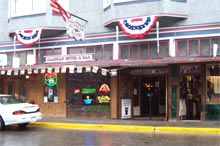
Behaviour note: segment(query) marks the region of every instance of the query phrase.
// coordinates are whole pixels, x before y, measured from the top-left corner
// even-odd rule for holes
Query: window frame
[[[203,37],[205,38],[200,38],[184,39],[177,39],[176,42],[177,57],[200,57],[209,56],[207,57],[213,56],[213,44],[218,44],[219,47],[220,45],[220,37]],[[195,55],[190,54],[190,49],[191,51],[190,45],[190,41],[195,41],[195,39],[198,43],[196,44],[198,44],[197,49],[197,54]],[[202,50],[200,49],[203,49],[203,46],[200,45],[203,43],[200,43],[204,40],[208,40],[209,44],[208,43],[209,49],[208,51],[207,49],[208,54],[202,54]],[[179,42],[186,42],[186,46],[185,47],[187,48],[183,49],[186,51],[179,51]],[[220,49],[218,49],[217,56],[220,56]],[[180,53],[185,53],[185,54],[180,56]]]
[[[62,51],[62,48],[49,48],[45,49],[41,49],[37,50],[36,54],[37,58],[36,60],[37,64],[44,64],[45,62],[45,56],[46,56],[61,55]],[[42,55],[42,53],[40,52],[44,51],[44,55]],[[54,52],[56,52],[57,50],[58,54]]]
[[[9,17],[14,17],[25,16],[37,14],[46,13],[47,9],[47,0],[31,0],[31,3],[30,0],[27,0],[26,1],[30,1],[29,2],[32,8],[28,10],[29,6],[26,6],[27,3],[25,1],[25,0],[13,0],[9,0]],[[24,4],[26,9],[18,10],[18,12],[16,12],[16,9],[19,7],[16,7],[16,2],[14,1],[20,2],[19,6],[24,6]],[[42,3],[46,3],[43,5],[42,7]],[[39,4],[41,6],[39,10]],[[35,5],[36,2],[38,5]]]

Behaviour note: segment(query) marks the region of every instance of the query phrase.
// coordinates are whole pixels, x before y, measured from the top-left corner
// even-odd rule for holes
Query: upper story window
[[[9,0],[10,12],[9,16],[13,17],[20,16],[30,15],[32,14],[45,13],[46,11],[46,0]]]
[[[170,1],[182,2],[187,2],[187,0],[172,0]]]
[[[13,57],[19,58],[20,60],[19,64],[23,66],[27,64],[27,58],[28,60],[27,55],[31,54],[30,55],[34,54],[33,53],[33,51],[19,51],[15,52],[8,52],[7,55],[7,66],[12,66],[13,62]]]
[[[129,59],[134,60],[143,59],[155,59],[159,57],[160,58],[166,58],[170,55],[168,54],[169,50],[168,41],[161,41],[160,44],[159,54],[158,55],[157,48],[157,42],[147,42],[143,43],[127,44],[121,44],[120,47],[120,51],[119,58],[122,59]]]
[[[219,46],[220,44],[220,38],[218,37],[214,38],[203,38],[199,39],[181,40],[177,40],[177,56],[180,57],[184,57],[189,56],[187,57],[202,56],[212,56],[213,54],[213,45],[216,44]],[[220,55],[220,52],[218,48],[217,56]]]
[[[113,46],[111,45],[101,45],[103,46],[97,45],[99,46],[82,47],[84,48],[72,47],[68,48],[68,54],[92,54],[94,56],[94,60],[98,61],[101,60],[112,60],[113,58]]]
[[[20,65],[26,65],[27,63],[27,56],[28,54],[32,55],[33,53],[33,51],[19,51],[21,52],[16,52],[15,57],[21,58],[20,59]]]
[[[113,3],[116,4],[124,3],[133,2],[141,2],[146,1],[144,2],[150,1],[148,2],[155,1],[159,1],[157,0],[113,0]]]
[[[46,62],[46,58],[44,57],[48,56],[61,55],[61,48],[54,48],[52,49],[42,49],[37,51],[38,61],[36,61],[40,64],[42,64]]]
[[[103,9],[105,9],[109,7],[110,7],[111,3],[111,0],[103,0]]]
[[[142,0],[113,0],[115,4],[116,3],[120,3],[129,2],[140,1],[144,1]]]

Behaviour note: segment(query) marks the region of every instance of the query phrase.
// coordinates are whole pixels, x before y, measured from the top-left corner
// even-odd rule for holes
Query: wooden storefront
[[[27,79],[26,75],[16,76],[12,75],[8,76],[6,75],[2,76],[3,87],[3,93],[6,94],[12,94],[16,96],[17,98],[22,100],[26,102],[33,102],[39,105],[40,106],[40,110],[43,114],[44,117],[66,117],[66,103],[65,105],[66,97],[66,75],[64,74],[58,74],[58,78],[59,80],[57,86],[57,100],[54,102],[47,101],[45,100],[44,89],[45,85],[44,78],[44,74],[30,74]]]

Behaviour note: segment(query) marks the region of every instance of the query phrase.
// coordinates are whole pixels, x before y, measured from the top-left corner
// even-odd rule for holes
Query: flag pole
[[[15,57],[16,53],[16,35],[14,33],[14,52],[13,56]]]
[[[159,56],[159,22],[157,20],[156,24],[156,28],[157,40],[157,52]]]
[[[114,43],[113,44],[113,60],[118,60],[118,54],[119,50],[118,52],[119,48],[119,29],[117,25],[116,27],[116,39]]]
[[[75,15],[69,12],[70,15],[84,21],[87,23],[88,21],[85,19]]]
[[[86,22],[87,24],[88,21],[87,20],[73,14],[65,10],[58,2],[58,0],[50,0],[51,4],[50,2],[50,6],[52,7],[52,12],[56,13],[57,14],[61,14],[64,19],[65,19],[64,16],[63,15],[67,16],[67,13],[71,16],[75,17]],[[65,21],[67,20],[63,20]]]

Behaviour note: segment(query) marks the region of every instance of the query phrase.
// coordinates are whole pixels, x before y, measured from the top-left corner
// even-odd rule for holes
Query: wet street
[[[157,134],[151,133],[139,132],[109,131],[88,131],[84,130],[62,129],[43,128],[37,127],[30,127],[23,129],[18,129],[18,127],[13,126],[8,128],[5,130],[0,132],[0,146],[220,146],[220,135],[198,134]]]

